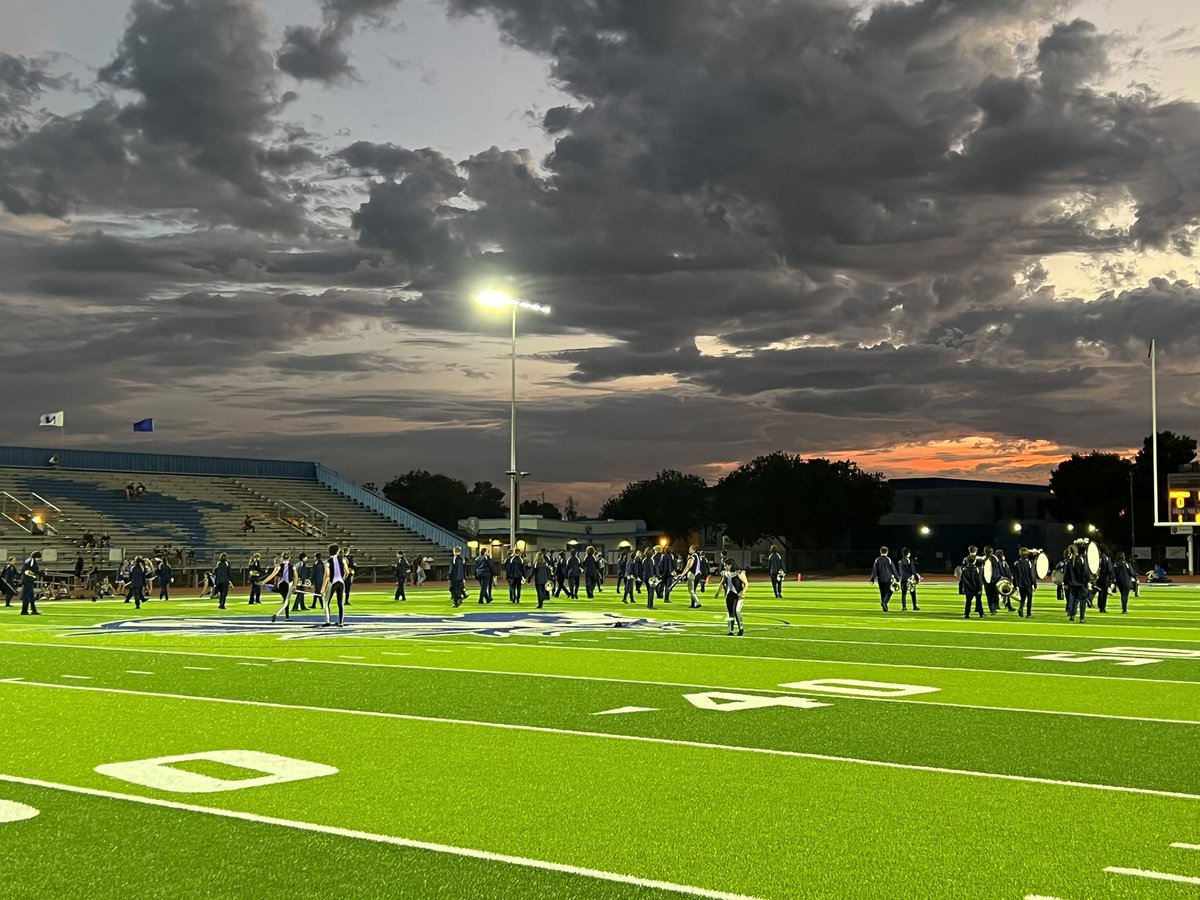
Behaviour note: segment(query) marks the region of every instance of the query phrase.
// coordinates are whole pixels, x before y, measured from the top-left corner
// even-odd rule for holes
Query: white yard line
[[[91,676],[86,676],[71,674],[64,674],[59,677],[68,679],[83,680],[91,680]]]
[[[712,900],[757,900],[745,895],[554,862],[456,846],[429,842],[314,823],[279,818],[240,811],[222,809],[3,774],[0,774],[0,781],[9,783],[196,813],[360,840],[559,873],[659,890]]]
[[[1200,885],[1200,877],[1194,877],[1132,868],[1114,867],[1105,867],[1104,871],[1110,873],[1179,883],[1193,885]]]
[[[492,643],[491,646],[527,649],[638,654],[706,658],[726,660],[745,660],[796,663],[857,666],[934,671],[965,672],[1019,676],[1114,681],[1128,681],[1140,683],[1200,685],[1200,681],[1093,675],[1021,670],[1004,670],[947,666],[936,666],[916,664],[786,657],[763,656],[744,654],[727,654],[628,648],[592,647],[580,647],[566,644],[517,642],[513,643]],[[472,642],[443,639],[406,638],[405,640],[416,643],[433,643],[469,646],[478,642]]]
[[[141,670],[125,670],[126,674],[130,674],[146,676],[150,676],[154,674],[153,672]]]
[[[183,666],[182,668],[186,670],[199,671],[212,671],[211,667],[184,666]]]
[[[785,690],[743,685],[718,685],[701,683],[608,677],[461,667],[345,661],[341,660],[279,657],[248,657],[252,659],[268,659],[273,662],[285,662],[369,668],[377,668],[563,680],[725,691],[754,691],[758,693],[828,697],[828,693],[795,689]],[[838,699],[868,702],[897,703],[976,710],[1087,718],[1193,726],[1200,726],[1200,720],[1180,719],[1065,710],[1002,706],[929,700],[838,695]],[[209,657],[234,660],[248,658],[235,655],[136,648],[82,646],[74,649],[91,649],[112,652],[130,652]],[[406,656],[410,654],[382,651],[383,655]],[[183,666],[187,669],[211,671],[203,667]],[[260,663],[238,663],[242,665],[264,665]],[[63,676],[81,678],[88,676]]]
[[[1200,801],[1200,794],[1118,785],[1070,781],[1031,776],[942,767],[787,750],[654,737],[518,724],[362,710],[158,692],[38,682],[12,678],[0,680],[0,684],[58,690],[66,690],[288,710],[472,727],[651,744],[799,759],[901,770],[1110,792]]]

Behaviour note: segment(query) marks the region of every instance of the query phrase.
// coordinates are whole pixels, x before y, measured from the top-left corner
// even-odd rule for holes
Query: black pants
[[[1121,609],[1122,613],[1126,613],[1130,591],[1130,587],[1123,587],[1118,586],[1118,590],[1120,594],[1121,604]]]
[[[160,590],[159,599],[165,601],[169,600],[169,583],[165,583],[160,586]]]
[[[31,584],[30,586],[22,586],[21,595],[22,606],[21,611],[21,615],[34,614],[38,614],[35,599],[34,588]]]
[[[573,599],[577,599],[578,597],[580,579],[578,575],[568,577],[568,596]]]
[[[670,594],[675,585],[674,577],[669,575],[660,580],[659,589],[659,595],[666,602],[670,602]]]
[[[307,609],[304,600],[304,593],[298,585],[293,596],[292,611],[305,610]]]
[[[145,601],[144,589],[140,587],[131,587],[130,589],[132,598],[135,603],[135,608],[140,609],[140,605]]]
[[[918,609],[917,600],[917,585],[912,583],[911,579],[901,579],[901,586],[900,590],[902,598],[902,609],[907,609],[907,595],[911,592],[913,610]]]
[[[887,612],[889,600],[894,593],[893,582],[880,580],[878,583],[881,601],[881,608]]]
[[[565,581],[565,575],[555,575],[555,584],[553,596],[557,597],[567,589]]]
[[[1088,596],[1088,588],[1085,584],[1084,586],[1066,586],[1067,602],[1067,611],[1070,619],[1074,619],[1077,613],[1081,622],[1085,620]]]
[[[594,593],[598,585],[598,581],[596,577],[588,573],[585,577],[585,585],[586,595],[589,599],[594,597]]]
[[[261,584],[256,581],[250,584],[249,589],[249,598],[248,605],[261,604]]]
[[[1031,586],[1019,586],[1019,600],[1018,609],[1020,615],[1032,616],[1032,602],[1034,590]]]
[[[449,585],[450,593],[454,606],[458,606],[466,595],[465,586],[465,581],[461,580],[451,580]],[[347,594],[349,586],[347,584]]]
[[[771,576],[771,580],[774,597],[777,598],[782,599],[782,581],[780,578],[778,573],[773,573]]]
[[[623,603],[627,600],[631,603],[634,603],[635,585],[635,581],[631,578],[626,578],[624,581],[624,590]]]
[[[980,618],[984,618],[984,612],[981,592],[976,591],[973,593],[965,593],[965,600],[964,617],[970,618],[972,607],[972,600],[974,600],[975,610]]]
[[[508,589],[510,602],[519,603],[522,589],[522,582],[518,579],[510,579],[508,582]]]
[[[220,583],[215,586],[215,590],[219,600],[219,609],[225,609],[230,586],[228,582]]]
[[[543,582],[535,582],[535,586],[538,598],[538,608],[542,608],[545,601],[549,599],[549,592],[547,583]]]
[[[323,608],[326,604],[322,598],[322,591],[323,583],[314,581],[313,586],[313,609],[319,603]]]
[[[1110,591],[1110,585],[1106,583],[1099,583],[1096,585],[1098,594],[1097,597],[1097,606],[1099,612],[1106,612],[1107,602]]]
[[[350,596],[353,583],[353,579],[348,577],[345,581],[344,596],[344,605],[350,605]],[[465,596],[465,589],[463,592],[463,596]]]
[[[331,604],[336,597],[338,613],[337,621],[340,626],[344,621],[344,582],[331,582],[329,589],[329,596],[326,602],[327,609]]]
[[[999,606],[999,594],[997,588],[993,585],[989,584],[984,586],[984,591],[987,598],[987,603],[988,609],[991,614],[995,614],[998,610]]]
[[[405,586],[405,580],[398,580],[395,594],[394,601],[406,601]]]
[[[484,576],[479,579],[480,590],[479,593],[479,603],[489,603],[493,601],[492,593],[494,580],[494,576]]]

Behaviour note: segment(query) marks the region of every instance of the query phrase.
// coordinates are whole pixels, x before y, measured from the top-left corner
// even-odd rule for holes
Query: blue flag
[[[147,418],[134,423],[133,424],[133,432],[153,432],[153,418]]]

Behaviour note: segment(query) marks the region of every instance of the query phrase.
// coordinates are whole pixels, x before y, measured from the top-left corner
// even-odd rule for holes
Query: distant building
[[[639,519],[625,520],[589,519],[561,520],[535,515],[519,515],[517,537],[526,542],[526,549],[531,552],[548,549],[560,550],[575,541],[581,551],[590,544],[611,560],[616,558],[621,542],[628,542],[631,547],[640,549],[655,544],[661,536],[659,532],[648,530],[644,521]],[[510,532],[509,518],[461,519],[458,523],[458,529],[483,544],[489,543],[503,547],[507,545]]]
[[[893,557],[902,546],[910,547],[927,572],[949,571],[960,562],[970,544],[982,546],[989,544],[1003,550],[1009,559],[1014,559],[1020,545],[1043,549],[1055,560],[1072,539],[1084,535],[1068,531],[1066,525],[1056,521],[1050,511],[1052,494],[1048,486],[1007,482],[928,477],[889,480],[895,499],[893,511],[879,520],[879,542],[892,548]]]

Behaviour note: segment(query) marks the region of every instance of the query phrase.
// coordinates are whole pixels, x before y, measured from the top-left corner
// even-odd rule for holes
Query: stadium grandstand
[[[313,553],[331,542],[355,548],[359,568],[389,568],[398,550],[411,557],[429,556],[444,564],[450,548],[462,542],[458,536],[422,518],[316,462],[88,450],[0,447],[0,553],[18,558],[36,549],[43,550],[50,570],[66,571],[80,553],[103,569],[127,555],[165,553],[176,570],[207,570],[221,551],[229,554],[237,568],[255,550],[267,557],[284,550]]]

